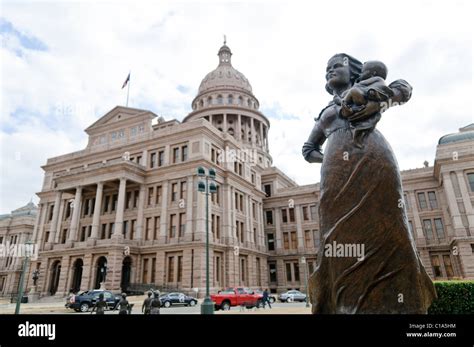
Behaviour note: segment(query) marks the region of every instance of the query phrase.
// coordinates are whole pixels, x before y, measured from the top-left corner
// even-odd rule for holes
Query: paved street
[[[310,314],[310,307],[306,308],[304,303],[281,303],[277,302],[272,305],[272,309],[248,309],[243,310],[239,307],[233,307],[228,311],[217,311],[216,314]],[[30,303],[21,305],[21,314],[64,314],[87,315],[91,313],[79,313],[64,307],[65,300],[57,300],[59,301],[44,303]],[[175,306],[168,308],[161,308],[161,314],[200,314],[200,300],[199,304],[193,307]],[[129,297],[129,302],[134,304],[132,314],[141,314],[141,308],[144,296],[136,296],[134,297]],[[0,314],[13,314],[15,310],[15,305],[4,301],[0,303]],[[107,311],[106,314],[118,314],[118,311]]]

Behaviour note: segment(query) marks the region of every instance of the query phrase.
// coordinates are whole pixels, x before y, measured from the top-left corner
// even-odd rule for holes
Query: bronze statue
[[[382,62],[369,62],[364,65],[356,59],[346,54],[336,54],[328,62],[326,73],[326,89],[334,98],[321,112],[307,141],[303,147],[303,156],[309,163],[322,163],[321,172],[319,213],[320,217],[320,245],[316,270],[310,277],[309,288],[313,313],[336,314],[426,313],[437,293],[417,254],[413,237],[409,231],[398,165],[390,146],[383,136],[375,127],[383,112],[391,106],[404,103],[410,99],[412,88],[405,80],[398,80],[386,86],[384,81],[388,71]],[[362,250],[362,254],[351,254],[355,249]],[[327,141],[323,156],[321,146]]]

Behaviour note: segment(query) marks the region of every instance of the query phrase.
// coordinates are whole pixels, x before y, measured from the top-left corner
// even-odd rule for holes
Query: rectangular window
[[[217,239],[220,239],[220,216],[216,216],[216,231],[215,235]]]
[[[160,167],[164,165],[164,151],[159,151],[158,154],[158,166]]]
[[[267,245],[268,251],[274,251],[275,249],[274,234],[272,233],[267,233]]]
[[[287,209],[285,208],[286,209],[281,209],[282,217],[282,223],[288,223],[288,218]]]
[[[174,258],[175,257],[171,256],[169,257],[168,258],[168,282],[173,282],[174,280]]]
[[[291,268],[291,263],[286,263],[286,276],[287,282],[291,282],[292,281]]]
[[[270,282],[274,283],[277,282],[277,273],[276,264],[274,263],[269,263],[269,272]]]
[[[178,163],[179,159],[179,148],[173,148],[173,163]]]
[[[432,240],[433,239],[433,235],[432,226],[431,220],[427,219],[425,219],[424,221],[423,219],[423,224],[425,232],[425,234],[428,240]]]
[[[148,204],[149,206],[153,204],[154,187],[150,187],[149,189],[148,187]]]
[[[431,209],[437,209],[438,207],[437,199],[436,197],[436,193],[434,191],[430,191],[429,193],[428,191],[428,197]]]
[[[169,236],[170,238],[174,238],[176,235],[176,231],[175,220],[176,216],[175,214],[171,214],[170,217],[170,223]]]
[[[150,283],[154,284],[155,282],[156,263],[156,258],[152,258],[151,263],[151,278]]]
[[[152,218],[146,218],[145,225],[145,241],[151,239],[151,232],[152,224],[151,226]]]
[[[294,208],[290,208],[289,211],[290,221],[291,223],[295,222],[295,213]]]
[[[150,153],[150,168],[154,168],[156,167],[156,163],[157,155],[154,151],[153,153]]]
[[[178,259],[177,272],[177,282],[182,282],[183,264],[183,258],[182,256],[178,256],[177,261]]]
[[[137,208],[138,204],[139,195],[139,191],[137,190],[134,191],[133,204],[133,208]]]
[[[306,230],[305,233],[305,247],[308,248],[312,248],[313,244],[311,238],[311,234],[312,234],[310,230]]]
[[[112,197],[112,211],[116,211],[117,207],[118,196],[117,194],[113,194]]]
[[[180,184],[180,199],[185,199],[186,195],[186,187],[187,183],[186,181],[182,181]]]
[[[297,249],[298,247],[297,239],[297,235],[296,230],[295,232],[291,232],[291,249]]]
[[[173,183],[172,186],[171,201],[174,202],[177,200],[177,193],[178,185],[177,183]]]
[[[181,149],[181,159],[183,162],[187,160],[188,156],[188,148],[187,146],[183,146]]]
[[[294,271],[294,280],[296,281],[300,281],[300,279],[299,264],[300,263],[297,262],[293,263]]]
[[[308,221],[309,219],[308,206],[303,206],[302,209],[303,219],[304,221]]]
[[[273,211],[269,210],[268,209],[265,213],[266,219],[266,224],[269,226],[273,225]]]
[[[441,218],[435,218],[434,221],[436,232],[438,239],[443,240],[444,240],[445,236],[442,220]]]
[[[159,232],[160,228],[160,216],[156,216],[154,219],[154,225],[153,238],[155,241],[158,237]]]
[[[426,198],[424,193],[418,193],[417,196],[418,196],[418,200],[420,209],[427,209],[427,203]]]
[[[435,256],[431,256],[431,261],[433,269],[434,275],[436,277],[440,277],[442,276],[441,269],[439,261],[439,257],[437,255]]]
[[[240,222],[240,226],[241,234],[240,232],[241,239],[241,243],[244,243],[245,239],[244,232],[244,223],[242,222]]]
[[[161,204],[162,196],[162,186],[156,186],[155,197],[155,203],[157,204]]]
[[[451,261],[450,255],[443,255],[443,259],[444,265],[446,271],[446,275],[449,279],[450,278],[454,277],[454,273],[453,268]]]
[[[271,197],[272,195],[271,184],[265,184],[264,187],[264,191],[267,197]]]
[[[149,283],[148,280],[148,258],[145,258],[143,261],[143,283]]]
[[[289,233],[285,232],[284,234],[283,232],[284,248],[285,250],[289,250],[290,249],[289,238]]]
[[[183,237],[185,233],[186,214],[184,213],[180,213],[179,216],[179,237]]]
[[[471,192],[474,192],[474,173],[468,173],[467,176],[469,185]]]
[[[311,205],[313,206],[310,206],[311,215],[311,219],[314,221],[318,220],[317,219],[317,210],[315,205]]]

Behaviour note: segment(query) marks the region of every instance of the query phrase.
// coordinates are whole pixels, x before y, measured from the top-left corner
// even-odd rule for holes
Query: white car
[[[306,300],[306,294],[303,293],[297,290],[290,290],[279,295],[279,301],[284,302],[305,302]]]

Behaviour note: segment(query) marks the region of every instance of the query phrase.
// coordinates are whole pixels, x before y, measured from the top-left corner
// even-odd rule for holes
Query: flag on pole
[[[130,72],[127,77],[122,86],[122,89],[126,87],[130,80]]]

